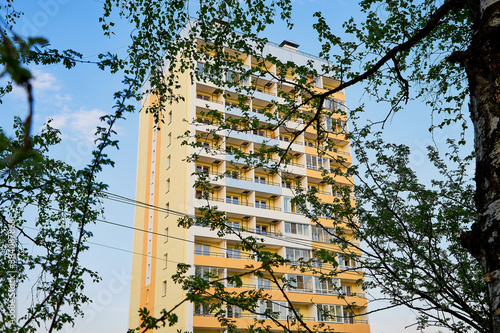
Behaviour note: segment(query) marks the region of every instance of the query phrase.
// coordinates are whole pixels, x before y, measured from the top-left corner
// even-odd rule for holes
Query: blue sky
[[[48,118],[52,118],[54,126],[61,129],[64,141],[53,154],[76,167],[82,167],[89,162],[92,145],[92,134],[98,124],[97,118],[111,111],[113,93],[121,88],[120,76],[97,70],[94,65],[84,64],[68,71],[60,65],[44,67],[31,67],[35,76],[35,130],[39,129]],[[94,302],[86,307],[87,317],[78,319],[74,328],[68,328],[62,332],[127,332],[131,261],[132,231],[98,222],[92,229],[94,233],[90,250],[83,258],[85,264],[98,271],[103,279],[100,284],[89,284],[87,291]],[[109,39],[103,37],[98,20],[103,4],[97,0],[42,0],[19,2],[20,8],[25,13],[16,32],[22,35],[47,37],[54,48],[75,50],[84,54],[85,60],[97,60],[96,55],[109,51],[124,55],[129,39],[130,28],[124,24],[118,24],[115,37]],[[312,14],[320,9],[328,22],[339,29],[343,21],[349,17],[359,15],[359,10],[355,2],[339,0],[294,0],[294,31],[287,31],[282,23],[277,23],[264,34],[270,40],[278,43],[285,39],[297,42],[300,50],[313,54],[318,54],[320,45],[312,29]],[[99,178],[110,185],[110,192],[133,198],[135,194],[136,160],[137,153],[138,113],[126,115],[127,120],[119,122],[116,128],[120,142],[120,150],[108,150],[116,164],[116,168],[106,168]],[[431,121],[428,110],[420,104],[413,103],[386,125],[386,131],[389,139],[406,143],[415,148],[412,164],[425,170],[424,147],[433,142],[427,130]],[[369,318],[373,332],[413,332],[413,329],[403,329],[413,322],[414,314],[405,310],[379,313]],[[17,88],[1,105],[1,126],[8,131],[14,115],[23,117],[28,113],[24,92]],[[104,200],[105,216],[107,220],[133,226],[134,207]],[[370,118],[379,120],[385,116],[385,109],[362,97],[362,88],[356,87],[346,91],[348,106],[354,107],[361,101],[367,105]],[[453,129],[436,136],[439,145]],[[19,298],[20,308],[27,299]]]

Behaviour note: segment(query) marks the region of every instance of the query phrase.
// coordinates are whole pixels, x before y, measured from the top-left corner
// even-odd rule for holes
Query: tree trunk
[[[500,333],[500,185],[500,0],[481,0],[477,10],[472,43],[464,54],[461,63],[465,67],[469,83],[470,95],[470,111],[475,133],[476,171],[476,206],[479,213],[479,220],[473,224],[471,231],[465,232],[462,236],[462,243],[468,250],[480,263],[485,273],[485,279],[490,300],[490,318],[491,331]]]

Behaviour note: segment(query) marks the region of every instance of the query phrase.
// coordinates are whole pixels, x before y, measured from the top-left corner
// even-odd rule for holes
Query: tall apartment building
[[[210,124],[194,124],[192,120],[210,123],[209,118],[200,115],[209,108],[232,117],[242,117],[242,112],[237,107],[237,92],[232,88],[219,87],[209,82],[197,81],[191,84],[189,73],[184,73],[181,84],[181,92],[186,99],[166,114],[160,130],[155,129],[153,118],[150,114],[141,113],[139,139],[136,199],[156,207],[165,208],[191,216],[200,216],[199,208],[207,205],[207,201],[194,186],[197,172],[206,172],[211,176],[226,174],[221,178],[210,181],[214,192],[210,197],[210,203],[226,213],[232,227],[264,239],[266,250],[278,253],[293,262],[300,258],[311,258],[313,248],[327,248],[335,250],[336,246],[330,243],[330,236],[297,211],[291,201],[294,185],[285,179],[299,180],[303,190],[317,189],[319,199],[330,204],[338,194],[322,180],[321,169],[341,167],[335,160],[319,156],[315,147],[316,133],[312,127],[300,135],[294,143],[290,144],[291,134],[304,126],[300,119],[288,121],[273,132],[260,130],[251,133],[232,130],[222,130],[224,153],[208,153],[205,149],[182,145],[178,137],[188,131],[199,134],[215,127]],[[152,233],[136,231],[134,237],[134,252],[142,254],[133,256],[130,327],[137,327],[139,323],[138,309],[146,307],[157,317],[162,309],[170,309],[184,299],[184,291],[170,280],[178,263],[191,264],[190,275],[210,272],[223,278],[244,271],[246,265],[255,263],[251,256],[234,246],[240,241],[234,233],[219,237],[216,232],[202,226],[194,226],[188,229],[177,227],[178,215],[153,209],[136,208],[135,227]],[[337,332],[369,332],[366,311],[366,297],[355,281],[363,277],[353,260],[339,255],[339,269],[347,269],[334,278],[325,281],[308,272],[300,273],[287,265],[276,269],[277,275],[285,275],[296,280],[296,289],[289,290],[289,298],[308,324],[313,325],[323,322]],[[230,153],[233,146],[246,152],[258,150],[262,144],[290,147],[293,158],[289,165],[274,174],[263,168],[247,168]],[[178,329],[198,333],[214,333],[223,331],[218,322],[209,312],[207,306],[184,303],[175,310],[179,318],[179,324],[159,330],[173,332]],[[293,93],[293,85],[278,84],[268,75],[253,78],[241,84],[251,84],[256,88],[250,99],[250,110],[263,124],[268,120],[261,112],[274,100],[280,101],[279,91]],[[278,320],[288,321],[291,317],[283,295],[266,279],[253,276],[243,276],[243,285],[236,289],[228,285],[229,291],[262,288],[272,295],[272,302],[261,302],[261,312],[270,309],[280,313]],[[338,118],[323,119],[335,146],[329,148],[329,154],[343,156],[347,163],[351,163],[349,142],[343,133],[346,129],[346,117],[339,114]],[[279,46],[268,44],[265,51],[284,61],[289,60],[300,65],[312,60],[320,67],[321,61],[299,52],[293,43],[285,42]],[[227,311],[242,329],[253,323],[256,316],[231,306]],[[328,77],[317,77],[315,84],[318,89],[331,89],[340,83]],[[345,105],[344,93],[337,93],[323,106],[330,109]],[[242,59],[249,68],[256,65],[256,59],[243,55]],[[199,160],[189,163],[184,161],[187,155],[199,153]],[[352,187],[352,179],[337,177],[336,182]],[[207,139],[200,142],[203,147],[212,147],[214,143]],[[145,105],[154,102],[151,96],[142,101]],[[355,310],[346,308],[347,303],[356,303]],[[324,225],[331,225],[331,220],[320,218]],[[337,298],[338,292],[345,294],[345,299]],[[324,316],[325,311],[329,311],[333,316]],[[198,62],[198,69],[202,69],[204,64]],[[225,99],[221,89],[228,93]],[[269,319],[265,323],[274,326]],[[238,165],[240,170],[232,172]]]

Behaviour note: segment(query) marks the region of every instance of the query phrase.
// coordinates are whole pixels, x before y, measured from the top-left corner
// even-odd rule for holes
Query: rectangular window
[[[237,196],[231,195],[227,195],[226,198],[226,203],[232,204],[239,205],[239,197]]]
[[[290,212],[295,213],[296,211],[295,203],[292,202],[292,198],[284,197],[284,206],[283,208],[284,212]]]
[[[332,131],[332,125],[333,123],[332,118],[328,117],[325,117],[325,124],[326,130],[331,131]]]
[[[324,105],[323,105],[325,109],[332,111],[333,111],[334,104],[331,99],[325,99],[324,101]]]
[[[320,170],[324,169],[329,170],[330,168],[330,161],[329,159],[320,157],[313,155],[306,154],[306,167],[309,169],[316,170]]]
[[[318,277],[315,277],[315,293],[324,294],[335,295],[339,295],[341,288],[341,284],[340,279],[334,278],[330,278],[326,277],[322,278]]]
[[[240,229],[240,223],[238,222],[232,221],[228,221],[227,220],[226,225],[228,228],[228,233],[234,232],[238,232]]]
[[[264,225],[257,224],[256,226],[256,230],[257,234],[266,235],[268,234],[268,226]]]
[[[166,296],[167,292],[167,282],[165,279],[162,284],[162,295],[163,297]]]
[[[286,302],[279,302],[267,300],[262,300],[264,301],[259,301],[259,313],[262,313],[258,317],[261,319],[272,317],[278,320],[286,320],[289,311]]]
[[[308,261],[311,257],[310,252],[310,250],[291,248],[286,248],[286,259],[292,262],[296,262],[300,260]]]
[[[171,178],[167,179],[166,186],[166,192],[167,194],[170,190],[170,179]]]
[[[167,163],[166,161],[167,166],[166,164],[166,169],[169,169],[171,165],[171,158],[170,154],[167,158]]]
[[[169,133],[167,137],[167,146],[170,146],[171,144],[171,133]]]
[[[172,116],[172,112],[171,110],[168,114],[168,123],[169,125],[172,121],[173,115]]]
[[[241,258],[240,253],[240,249],[234,248],[227,248],[227,258],[239,259]]]
[[[282,187],[285,188],[291,189],[292,186],[291,181],[283,180],[282,181]]]
[[[258,281],[258,289],[270,290],[270,280],[265,278],[260,278],[259,276],[257,283]]]
[[[194,315],[197,316],[208,316],[210,315],[210,311],[209,309],[210,307],[208,303],[199,304],[199,303],[194,305]]]
[[[255,176],[254,179],[256,183],[265,184],[266,184],[266,178],[263,176]]]
[[[235,305],[229,305],[228,303],[227,308],[227,317],[230,318],[241,318],[241,308]]]
[[[352,269],[357,268],[357,258],[344,254],[338,252],[337,257],[339,265],[339,269]]]
[[[255,202],[255,206],[256,208],[267,209],[267,202],[264,200],[256,200]]]
[[[208,173],[210,172],[210,168],[209,166],[201,165],[197,165],[196,168],[196,172],[199,173]]]
[[[318,242],[331,243],[335,238],[335,229],[333,228],[312,226],[312,240],[316,242]]]
[[[195,266],[195,276],[202,277],[204,280],[209,281],[216,279],[219,279],[223,273],[223,269],[221,268],[215,267],[199,266]]]
[[[316,304],[317,309],[317,313],[318,321],[325,322],[335,322],[340,323],[344,322],[343,317],[343,307],[340,305],[332,305],[318,304],[317,306]]]
[[[309,232],[309,225],[297,223],[287,222],[285,222],[285,233],[300,235],[308,236]]]
[[[170,210],[170,206],[169,203],[166,203],[166,216],[164,217],[168,217],[169,215]]]
[[[346,107],[345,102],[337,99],[334,99],[333,102],[334,111],[339,111],[344,112],[346,111]]]
[[[313,276],[297,275],[288,274],[288,281],[292,287],[292,291],[301,292],[305,292],[312,293],[313,291]]]
[[[167,269],[168,263],[168,254],[164,254],[164,262],[163,269]]]
[[[209,256],[210,254],[210,247],[209,245],[201,244],[195,244],[195,254],[198,255]]]
[[[166,229],[165,227],[165,231],[164,233],[165,239],[164,241],[165,243],[168,242],[169,230],[168,226]]]

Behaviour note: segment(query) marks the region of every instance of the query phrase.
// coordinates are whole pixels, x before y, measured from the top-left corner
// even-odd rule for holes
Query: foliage
[[[189,1],[131,1],[105,0],[101,20],[105,34],[111,36],[113,32],[112,14],[116,11],[136,29],[126,58],[120,59],[108,53],[97,65],[115,72],[123,68],[127,88],[117,94],[117,113],[107,119],[109,127],[99,129],[104,139],[100,142],[86,179],[85,211],[96,193],[93,177],[103,164],[110,163],[102,153],[104,147],[117,144],[109,139],[112,123],[132,108],[124,103],[129,98],[141,99],[140,83],[146,82],[145,94],[155,94],[158,102],[143,111],[153,113],[158,123],[183,97],[179,92],[179,73],[190,72],[192,82],[199,80],[227,87],[222,97],[235,99],[242,116],[223,116],[216,110],[209,110],[201,115],[209,117],[213,128],[202,135],[187,132],[185,143],[200,151],[225,149],[225,144],[217,132],[221,130],[245,132],[262,131],[268,133],[280,128],[288,128],[290,121],[304,123],[303,129],[289,131],[293,138],[287,149],[265,144],[252,153],[236,148],[230,150],[238,164],[264,168],[278,174],[294,163],[290,147],[306,130],[311,129],[316,133],[315,145],[319,155],[331,160],[338,168],[322,169],[323,181],[342,196],[330,204],[321,203],[317,190],[296,189],[295,206],[330,236],[332,244],[314,250],[314,257],[291,261],[266,250],[260,237],[227,227],[227,218],[210,203],[211,186],[209,177],[201,172],[197,186],[208,201],[202,220],[182,219],[179,225],[187,227],[200,222],[221,234],[234,233],[241,239],[241,250],[260,260],[257,267],[248,267],[248,274],[269,278],[285,299],[297,281],[275,274],[277,266],[291,265],[299,272],[313,272],[326,281],[340,274],[339,263],[341,258],[355,261],[373,278],[364,284],[365,288],[376,286],[382,289],[394,306],[404,305],[419,311],[419,326],[435,325],[457,331],[475,330],[485,332],[491,329],[489,302],[481,276],[484,271],[459,244],[458,235],[478,219],[478,211],[471,201],[473,189],[465,171],[470,159],[461,160],[455,144],[451,142],[453,169],[431,148],[429,158],[442,174],[442,178],[425,187],[408,166],[409,151],[405,146],[384,143],[378,136],[370,137],[371,130],[376,124],[384,125],[387,119],[412,99],[424,100],[434,113],[443,114],[444,120],[432,126],[441,127],[457,121],[466,127],[461,107],[469,93],[465,70],[458,61],[449,61],[472,43],[479,10],[469,1],[401,1],[366,0],[359,2],[366,19],[361,25],[350,19],[342,26],[356,41],[341,39],[321,12],[317,12],[314,27],[322,44],[321,58],[328,60],[319,66],[311,62],[299,65],[281,61],[264,50],[267,40],[258,35],[279,16],[291,29],[291,1],[207,0],[195,5]],[[257,302],[271,298],[263,289],[231,293],[225,288],[226,282],[215,276],[186,276],[187,269],[183,264],[174,278],[186,291],[186,300],[198,304],[210,303],[210,310],[230,332],[235,329],[226,307],[238,304],[242,309],[260,316],[250,331],[269,331],[271,327],[264,326],[263,318],[270,319],[284,330],[317,331],[324,327],[308,327],[289,301],[285,305],[293,316],[285,326],[272,311],[261,311]],[[348,133],[344,129],[334,133],[324,119],[343,119],[347,116],[355,122],[363,108],[352,110],[349,116],[344,107],[324,108],[333,95],[365,81],[367,94],[374,96],[376,102],[388,102],[389,110],[385,119]],[[262,109],[265,121],[249,109],[248,101],[260,79],[291,86],[294,90],[278,92],[279,99]],[[367,172],[351,167],[342,156],[335,154],[330,143],[338,134],[351,138],[359,159]],[[79,54],[37,49],[32,54],[29,47],[15,52],[28,55],[26,61],[69,61],[70,65],[78,61]],[[155,328],[176,322],[175,309],[166,309],[160,318],[153,318],[147,309],[142,309],[143,328]],[[360,185],[356,192],[360,206],[352,208],[350,199],[353,186],[339,186],[335,179],[355,176]],[[331,77],[340,83],[320,91],[314,84],[319,74]],[[242,61],[241,54],[250,55],[258,61],[249,68]],[[357,309],[339,290],[339,297],[345,301],[348,309]],[[237,285],[241,283],[241,276],[231,276],[226,279]],[[201,142],[208,138],[216,144],[205,149]],[[3,36],[3,50],[15,38]],[[86,217],[79,222],[80,229],[93,218]],[[366,243],[366,250],[359,249],[358,238]],[[199,155],[195,153],[187,159],[195,162]],[[202,69],[196,70],[196,62],[205,63]],[[24,75],[24,84],[29,84],[29,75]],[[343,253],[342,257],[333,254],[332,249]],[[82,299],[73,299],[76,308]],[[194,10],[197,20],[189,20]],[[335,268],[325,273],[324,266]]]
[[[86,228],[88,224],[93,223],[102,212],[98,198],[107,186],[95,179],[104,166],[113,164],[104,151],[109,147],[118,147],[118,142],[114,138],[113,124],[134,108],[128,102],[141,85],[132,77],[124,77],[125,88],[115,93],[116,104],[112,113],[101,117],[103,125],[96,129],[96,147],[92,154],[92,159],[86,168],[76,170],[64,162],[50,158],[52,147],[60,142],[59,131],[51,127],[49,122],[39,134],[32,135],[31,128],[34,112],[32,77],[28,64],[40,64],[47,65],[60,63],[69,69],[80,63],[91,63],[81,60],[82,55],[72,50],[50,49],[46,39],[38,37],[23,38],[15,33],[16,22],[23,14],[15,10],[14,1],[8,0],[0,6],[3,17],[0,28],[0,62],[2,69],[0,76],[6,76],[9,80],[5,87],[0,88],[0,96],[12,91],[12,86],[16,85],[27,91],[28,111],[25,119],[16,118],[14,122],[15,137],[8,137],[0,127],[0,167],[1,269],[2,281],[0,287],[0,313],[2,317],[0,324],[2,332],[34,332],[44,325],[48,332],[59,330],[65,325],[74,323],[74,316],[83,316],[82,306],[91,301],[84,292],[85,278],[97,283],[100,279],[97,273],[82,266],[79,260],[81,253],[88,249],[86,242],[92,235]],[[14,317],[12,302],[17,287],[30,285],[28,296],[33,300],[18,318]],[[108,68],[115,73],[120,63],[113,55],[103,54],[95,65],[102,69]]]

